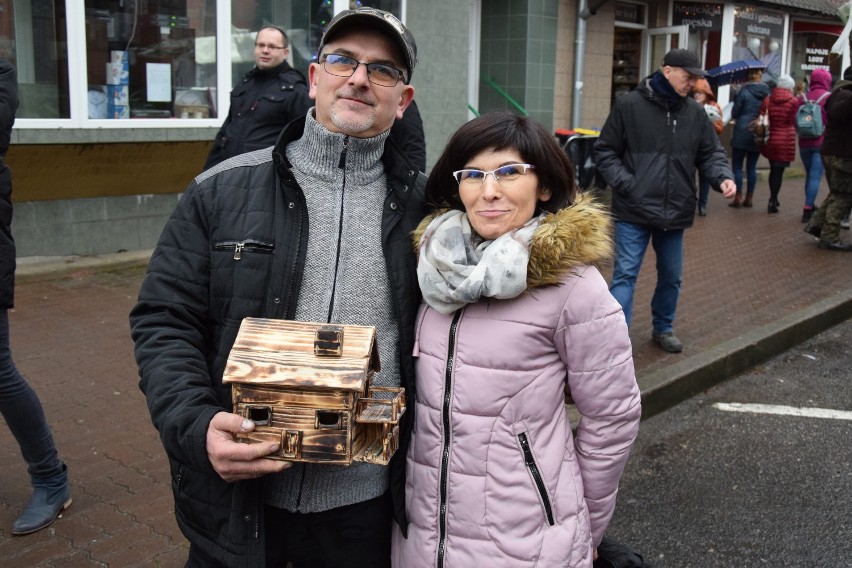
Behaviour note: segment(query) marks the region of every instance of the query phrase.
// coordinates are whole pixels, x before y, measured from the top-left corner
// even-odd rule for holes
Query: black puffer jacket
[[[12,191],[12,172],[4,160],[10,144],[12,130],[19,101],[17,83],[16,70],[8,60],[0,57],[0,309],[9,309],[13,308],[14,292],[14,284],[16,264],[16,252],[14,240],[11,231],[13,208],[11,197]]]
[[[620,98],[607,119],[594,148],[596,167],[612,189],[613,213],[617,220],[663,229],[683,229],[692,225],[697,201],[695,174],[696,167],[717,190],[725,179],[733,179],[725,152],[703,107],[690,97],[681,97],[675,102],[653,91],[649,76],[634,90]]]
[[[292,318],[297,304],[308,234],[307,210],[302,189],[296,184],[284,148],[303,134],[305,118],[288,125],[270,156],[260,152],[244,157],[257,163],[199,176],[188,188],[166,226],[154,252],[130,320],[140,378],[152,418],[169,458],[178,524],[190,541],[230,566],[262,566],[264,562],[264,538],[260,482],[225,483],[212,468],[206,452],[206,431],[214,414],[231,408],[231,388],[220,381],[240,323],[244,317]],[[399,327],[401,384],[414,397],[413,359],[414,323],[420,299],[410,235],[424,215],[423,192],[425,177],[408,164],[393,143],[386,143],[383,159],[388,185],[382,220],[382,244]],[[391,463],[390,480],[398,522],[404,527],[404,463],[413,417],[408,410],[402,417],[400,447]]]
[[[276,67],[268,70],[253,68],[231,92],[229,114],[216,136],[204,167],[207,169],[233,156],[274,145],[283,128],[291,121],[304,115],[314,105],[308,94],[307,83],[303,75],[285,61]]]

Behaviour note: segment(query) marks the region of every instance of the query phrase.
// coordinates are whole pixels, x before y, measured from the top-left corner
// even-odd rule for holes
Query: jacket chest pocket
[[[238,298],[245,304],[251,314],[255,314],[264,301],[268,284],[267,280],[271,278],[275,248],[274,243],[265,240],[246,239],[217,241],[213,243],[210,258],[210,281],[211,296],[224,303],[223,306]],[[231,309],[225,307],[229,314]]]

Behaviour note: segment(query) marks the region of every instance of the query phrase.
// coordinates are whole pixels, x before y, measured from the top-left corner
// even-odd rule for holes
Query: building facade
[[[334,13],[362,3],[351,0],[0,0],[0,53],[18,68],[21,101],[7,161],[13,169],[15,213],[13,228],[20,256],[95,254],[151,248],[183,189],[200,171],[213,138],[227,112],[230,88],[253,64],[254,31],[270,23],[288,30],[292,65],[306,73],[325,26]],[[803,82],[814,67],[826,67],[836,78],[849,63],[849,45],[839,57],[828,52],[844,28],[836,10],[844,0],[778,0],[773,2],[722,3],[675,0],[429,0],[376,0],[367,4],[394,12],[410,27],[417,39],[420,62],[412,78],[426,133],[429,165],[436,159],[449,135],[471,116],[498,108],[529,114],[551,128],[601,127],[614,101],[658,66],[664,52],[677,45],[696,51],[707,68],[739,58],[761,58],[772,71],[787,72]],[[729,93],[723,87],[718,97],[724,102]]]

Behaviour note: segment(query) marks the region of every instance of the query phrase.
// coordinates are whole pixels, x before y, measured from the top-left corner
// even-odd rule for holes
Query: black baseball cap
[[[679,67],[684,69],[691,74],[702,77],[706,76],[707,72],[701,67],[698,58],[693,52],[683,49],[671,49],[664,57],[663,62],[663,66]]]
[[[337,14],[329,23],[320,42],[318,56],[321,56],[325,45],[336,35],[346,30],[356,27],[367,29],[376,29],[391,38],[397,45],[407,68],[406,84],[410,81],[413,70],[417,62],[417,50],[414,38],[410,31],[391,13],[383,10],[367,7],[363,7],[352,10],[345,10]]]

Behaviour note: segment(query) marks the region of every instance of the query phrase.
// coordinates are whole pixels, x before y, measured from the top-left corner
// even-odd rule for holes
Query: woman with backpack
[[[812,216],[820,184],[824,171],[820,150],[823,140],[822,131],[814,138],[811,133],[806,133],[797,127],[800,156],[804,165],[806,174],[805,185],[805,200],[803,209],[802,222],[807,223]],[[821,125],[825,125],[827,117],[825,109],[825,101],[830,91],[832,79],[830,72],[824,69],[814,69],[810,78],[809,87],[799,100],[798,104],[800,108],[810,101],[817,103],[820,111]],[[797,114],[803,114],[800,110]],[[797,122],[801,120],[797,116]]]
[[[769,214],[779,213],[779,203],[778,198],[785,170],[795,158],[796,142],[795,120],[798,107],[798,99],[794,96],[795,82],[789,74],[783,74],[778,78],[777,85],[763,102],[760,113],[768,113],[770,127],[768,142],[761,147],[761,154],[768,159],[770,164],[769,181],[770,196],[767,209]]]
[[[770,90],[768,84],[761,82],[763,70],[755,69],[749,74],[749,82],[742,86],[735,98],[731,116],[735,121],[731,142],[732,152],[732,169],[737,189],[736,196],[729,206],[734,208],[745,207],[752,207],[752,200],[757,180],[756,166],[760,155],[760,149],[755,140],[754,134],[749,126],[752,120],[758,117],[763,100],[769,95]],[[746,172],[747,192],[743,199],[743,160],[746,160]]]

